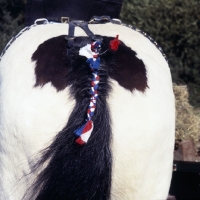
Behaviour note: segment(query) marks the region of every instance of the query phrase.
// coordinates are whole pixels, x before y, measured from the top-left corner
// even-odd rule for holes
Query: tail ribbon
[[[74,141],[77,143],[81,145],[86,144],[93,130],[94,125],[92,119],[93,116],[96,108],[96,104],[98,96],[98,86],[100,79],[99,74],[98,76],[98,71],[100,64],[100,59],[98,56],[99,52],[99,48],[101,44],[98,40],[98,42],[96,41],[91,44],[91,51],[93,51],[93,58],[88,58],[86,62],[90,64],[90,69],[91,67],[93,77],[92,77],[90,93],[91,94],[90,101],[87,111],[87,116],[86,123],[75,131],[75,135],[79,137]]]
[[[90,64],[90,69],[91,67],[93,77],[91,83],[91,87],[90,92],[91,96],[90,99],[90,103],[87,112],[87,116],[86,123],[75,131],[75,134],[78,138],[74,141],[77,143],[81,145],[85,144],[88,140],[90,137],[93,130],[94,125],[92,119],[93,116],[96,108],[96,106],[98,95],[98,89],[100,78],[98,74],[99,67],[100,65],[100,61],[99,52],[101,48],[101,42],[103,41],[95,41],[91,43],[91,47],[89,50],[92,56],[92,58],[88,58],[86,62]],[[114,51],[116,51],[117,50],[120,43],[120,42],[118,39],[118,34],[115,39],[111,40],[110,43],[109,48]]]

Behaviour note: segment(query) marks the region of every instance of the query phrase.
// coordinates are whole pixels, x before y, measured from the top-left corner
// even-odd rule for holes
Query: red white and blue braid
[[[76,136],[78,136],[78,137],[75,142],[81,145],[87,143],[88,140],[92,132],[94,126],[93,123],[92,118],[94,114],[96,108],[96,104],[98,96],[98,86],[100,78],[98,74],[98,70],[100,65],[100,58],[98,57],[99,51],[101,44],[102,43],[98,41],[91,43],[91,52],[93,56],[92,58],[88,58],[86,62],[90,64],[90,69],[91,67],[93,77],[91,83],[91,87],[90,92],[91,96],[90,99],[90,103],[87,112],[87,116],[86,123],[81,127],[76,130],[75,131]]]
[[[91,93],[90,102],[87,112],[87,116],[86,123],[75,131],[75,135],[79,137],[74,141],[79,144],[81,145],[86,144],[93,130],[94,125],[92,119],[93,116],[95,112],[98,95],[98,86],[100,79],[98,72],[100,64],[99,50],[100,50],[101,45],[101,41],[94,41],[96,42],[92,42],[92,44],[88,44],[84,47],[80,49],[79,54],[87,57],[87,63],[89,63],[91,68],[93,77],[91,82],[91,86],[90,95]],[[114,51],[116,51],[117,50],[120,43],[118,39],[118,34],[115,39],[110,41],[110,45],[109,48]]]

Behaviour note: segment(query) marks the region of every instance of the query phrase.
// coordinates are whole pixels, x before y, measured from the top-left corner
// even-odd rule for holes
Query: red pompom
[[[120,41],[118,39],[118,34],[115,39],[110,41],[110,49],[114,51],[116,51],[117,50],[120,43]]]

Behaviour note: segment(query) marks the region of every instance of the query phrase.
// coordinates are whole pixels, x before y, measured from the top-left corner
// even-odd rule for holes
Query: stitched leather
[[[29,25],[33,24],[36,19],[41,18],[45,18],[49,20],[50,21],[59,21],[60,23],[61,17],[69,17],[71,21],[72,20],[79,19],[86,21],[89,21],[92,16],[97,15],[97,16],[108,15],[112,18],[118,18],[119,16],[123,0],[58,0],[54,1],[48,0],[27,0],[26,17],[26,25]]]

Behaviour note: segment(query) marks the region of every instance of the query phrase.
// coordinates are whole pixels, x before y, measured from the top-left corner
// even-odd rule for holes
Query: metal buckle
[[[61,17],[61,23],[68,23],[69,21],[69,17]]]

